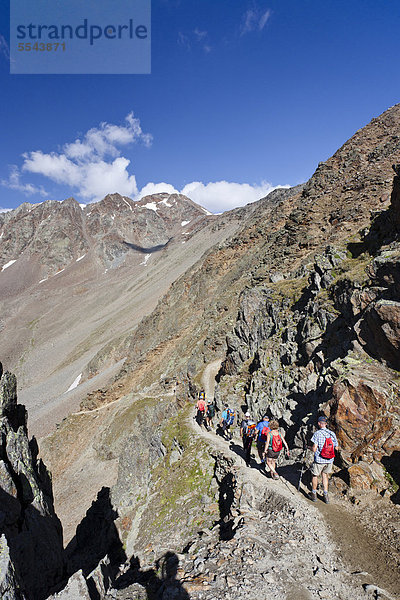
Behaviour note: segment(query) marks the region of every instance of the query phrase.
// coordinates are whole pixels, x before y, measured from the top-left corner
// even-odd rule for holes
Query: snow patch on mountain
[[[149,253],[145,255],[144,260],[139,264],[142,265],[146,266],[146,265],[151,255],[151,253]]]
[[[158,208],[157,204],[155,202],[151,202],[144,205],[143,204],[143,208],[148,208],[146,209],[153,210],[155,212],[157,212]]]
[[[15,260],[12,260],[5,264],[2,268],[2,272],[16,262],[16,258]]]
[[[82,375],[82,373],[81,372],[68,389],[66,393],[73,390],[74,389],[79,385]]]
[[[132,207],[127,201],[127,200],[124,199],[126,198],[122,198],[123,202],[127,205],[132,212],[133,212],[133,208]]]

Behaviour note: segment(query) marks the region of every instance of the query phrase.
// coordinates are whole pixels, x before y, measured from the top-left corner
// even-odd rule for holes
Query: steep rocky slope
[[[304,187],[276,191],[257,204],[254,212],[244,221],[242,230],[217,248],[213,249],[174,284],[149,318],[144,320],[133,336],[130,349],[130,365],[126,364],[126,370],[136,370],[140,357],[148,353],[143,371],[150,362],[153,371],[153,357],[155,348],[164,362],[160,369],[176,377],[179,366],[185,369],[187,362],[192,373],[200,369],[202,360],[208,361],[224,353],[225,339],[228,324],[237,316],[239,294],[246,286],[253,287],[262,283],[286,278],[312,259],[315,254],[329,244],[344,244],[370,224],[371,211],[382,210],[389,206],[393,180],[392,164],[400,153],[400,105],[396,105],[357,133],[330,160],[320,164],[314,175]],[[165,369],[166,360],[162,350],[163,344],[170,346],[174,338],[179,339],[179,356],[175,356],[170,368]]]

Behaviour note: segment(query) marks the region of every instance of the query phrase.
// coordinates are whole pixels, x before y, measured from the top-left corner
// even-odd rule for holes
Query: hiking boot
[[[279,476],[277,472],[273,472],[272,474],[272,478],[275,480],[279,480]]]
[[[329,504],[330,503],[329,496],[327,492],[325,493],[324,491],[323,498],[323,502],[324,500],[325,504]]]
[[[309,499],[314,502],[318,501],[317,500],[317,492],[315,491],[311,491],[309,494]]]

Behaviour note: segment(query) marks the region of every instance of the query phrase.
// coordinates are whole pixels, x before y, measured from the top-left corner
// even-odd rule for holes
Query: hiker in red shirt
[[[204,390],[199,393],[199,398],[196,405],[197,409],[196,420],[199,426],[201,427],[201,426],[204,422],[206,411],[206,403]]]

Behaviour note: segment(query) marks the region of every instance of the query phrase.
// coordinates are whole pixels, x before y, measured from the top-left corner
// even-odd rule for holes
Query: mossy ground
[[[176,415],[169,419],[162,432],[162,441],[166,451],[164,458],[153,468],[150,487],[151,503],[142,514],[140,530],[135,545],[142,548],[150,548],[157,544],[163,544],[171,548],[182,543],[196,531],[209,527],[219,518],[218,506],[212,490],[214,463],[207,443],[195,436],[188,423],[194,413],[194,406],[189,404]],[[210,501],[205,501],[206,496]]]
[[[267,287],[272,290],[273,296],[277,299],[286,298],[290,300],[294,303],[298,301],[301,297],[303,291],[307,284],[307,277],[297,277],[299,278],[288,279],[282,280],[278,282],[274,283],[269,283]]]

